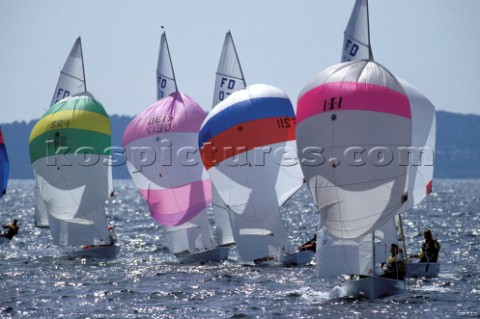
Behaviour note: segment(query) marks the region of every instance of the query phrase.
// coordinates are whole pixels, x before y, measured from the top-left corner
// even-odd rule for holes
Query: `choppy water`
[[[15,217],[21,222],[21,232],[10,244],[0,245],[0,318],[480,318],[480,180],[435,180],[435,192],[426,203],[404,217],[408,248],[417,250],[421,241],[420,230],[427,225],[442,244],[441,258],[442,268],[440,277],[432,280],[409,280],[406,294],[371,301],[356,301],[338,298],[340,291],[334,280],[317,278],[314,266],[295,268],[263,268],[242,266],[231,260],[219,264],[195,265],[179,265],[165,247],[161,228],[149,216],[146,206],[130,181],[116,181],[116,200],[108,205],[110,222],[115,223],[121,251],[117,260],[109,261],[63,258],[61,249],[51,243],[49,231],[36,229],[33,225],[33,181],[10,181],[9,193],[0,200],[0,221],[5,224]],[[289,231],[295,244],[299,244],[313,234],[317,219],[308,192],[303,189],[283,209]]]

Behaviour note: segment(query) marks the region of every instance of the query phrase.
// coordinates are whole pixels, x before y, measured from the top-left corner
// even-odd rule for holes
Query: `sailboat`
[[[279,209],[303,184],[303,178],[298,163],[292,160],[295,156],[295,114],[291,103],[287,95],[279,89],[268,85],[256,84],[234,92],[217,105],[209,114],[202,125],[199,135],[199,144],[203,162],[222,200],[227,207],[238,254],[241,261],[265,265],[291,263],[292,259],[299,263],[305,262],[302,257],[311,256],[310,252],[299,252],[292,249]]]
[[[83,56],[81,43],[81,39],[79,36],[75,42],[60,73],[57,85],[54,92],[50,105],[51,106],[60,100],[69,96],[81,93],[86,92],[86,86],[83,62]],[[48,228],[48,218],[46,206],[41,197],[38,184],[35,184],[35,209],[34,222],[36,227],[41,228]]]
[[[110,121],[103,107],[86,89],[80,36],[76,41],[61,72],[52,100],[53,104],[32,129],[29,142],[30,156],[35,176],[36,214],[35,221],[37,227],[49,227],[54,243],[61,246],[82,246],[81,249],[68,252],[69,256],[79,256],[103,258],[116,258],[120,249],[113,241],[107,225],[105,202],[113,193],[112,171],[110,163],[111,133]]]
[[[0,128],[0,198],[4,196],[6,194],[8,183],[10,167],[8,157],[7,151],[3,134],[1,127]],[[6,243],[11,241],[5,237],[0,237],[0,243]]]
[[[317,236],[317,271],[321,276],[350,275],[355,279],[344,281],[343,286],[349,296],[375,298],[403,292],[406,288],[405,281],[381,277],[377,264],[376,253],[376,239],[385,235],[378,232],[389,221],[408,199],[408,165],[397,165],[398,151],[411,145],[411,112],[407,95],[393,74],[373,60],[361,60],[332,66],[319,73],[307,84],[299,95],[297,111],[297,147],[302,169],[315,203],[320,213],[320,226]]]
[[[197,262],[220,261],[228,258],[229,247],[216,247],[206,209],[212,202],[211,182],[199,158],[197,149],[198,131],[206,115],[205,111],[191,98],[178,91],[165,32],[162,32],[157,69],[157,96],[159,100],[135,117],[126,129],[123,138],[123,145],[126,150],[127,166],[131,176],[140,192],[148,204],[152,217],[159,223],[165,226],[167,248],[182,262]],[[147,157],[137,157],[148,150]],[[152,161],[145,165],[144,160]]]
[[[49,227],[54,243],[61,246],[83,246],[78,250],[68,252],[68,256],[79,257],[116,258],[120,249],[111,239],[108,228],[105,207],[105,202],[111,193],[111,137],[110,120],[102,105],[88,92],[64,98],[52,106],[42,117],[32,129],[29,142],[30,158],[34,171],[40,195],[45,204],[48,213]]]
[[[220,58],[216,73],[212,107],[213,108],[231,94],[246,87],[246,83],[238,55],[231,32],[229,30],[225,36]],[[213,209],[213,213],[215,221],[215,238],[219,246],[232,246],[235,242],[229,216],[228,210],[215,187],[212,183]]]
[[[433,173],[434,169],[433,162],[435,143],[436,122],[434,105],[412,85],[405,80],[397,77],[408,97],[411,108],[412,120],[411,161],[409,175],[409,189],[410,195],[407,201],[397,213],[404,213],[411,210],[432,192]],[[368,0],[357,0],[352,11],[344,36],[341,62],[354,61],[373,58],[370,40],[368,5]],[[440,270],[439,262],[431,263],[413,263],[407,259],[407,276],[436,277]],[[403,247],[404,255],[408,256],[404,238],[402,220],[402,216],[398,215],[388,223],[391,234],[398,233],[398,238],[393,241]]]

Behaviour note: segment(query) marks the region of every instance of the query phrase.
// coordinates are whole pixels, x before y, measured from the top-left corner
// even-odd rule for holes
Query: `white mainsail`
[[[234,42],[230,31],[226,33],[216,75],[213,98],[212,109],[232,93],[245,88],[246,84]],[[234,240],[228,210],[220,196],[214,185],[212,189],[213,197],[213,212],[215,220],[215,234],[218,245],[229,245],[234,244]]]
[[[86,86],[84,70],[83,56],[81,43],[81,39],[79,36],[75,42],[67,59],[61,71],[55,91],[50,105],[52,105],[64,98],[81,93],[86,92]]]
[[[157,100],[158,100],[178,91],[174,71],[167,40],[165,31],[161,36],[157,66],[156,74],[157,88]]]
[[[368,6],[368,0],[356,0],[355,4],[346,29],[344,33],[344,38],[341,62],[353,61],[372,58],[369,33]]]
[[[219,63],[217,68],[214,91],[212,107],[214,107],[232,93],[245,88],[246,84],[245,80],[238,56],[231,32],[230,31],[226,33],[220,58]]]
[[[75,42],[60,73],[56,87],[50,105],[51,106],[60,100],[69,96],[72,96],[81,93],[86,92],[86,86],[82,48],[80,36],[78,37]],[[36,184],[35,187],[35,206],[34,223],[36,227],[43,228],[49,227],[46,206],[40,195],[40,186]]]

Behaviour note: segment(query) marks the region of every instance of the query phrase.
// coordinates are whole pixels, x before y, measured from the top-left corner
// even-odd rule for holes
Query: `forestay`
[[[278,208],[303,185],[303,177],[296,159],[295,136],[295,116],[292,104],[284,92],[268,85],[257,84],[233,93],[211,111],[204,122],[200,131],[199,140],[203,161],[222,199],[229,209],[233,232],[240,259],[247,261],[268,257],[274,258],[290,251],[290,243]]]
[[[55,104],[48,110],[34,127],[31,133],[29,145],[31,162],[35,173],[38,190],[47,208],[51,234],[55,244],[64,245],[86,245],[109,244],[110,240],[108,234],[105,207],[111,185],[111,132],[109,119],[102,105],[89,94],[85,92],[83,95],[68,97]]]

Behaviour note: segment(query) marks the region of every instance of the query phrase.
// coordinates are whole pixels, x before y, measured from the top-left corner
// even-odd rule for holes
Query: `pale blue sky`
[[[311,78],[323,69],[340,61],[343,34],[355,0],[170,0],[0,0],[0,98],[2,105],[0,123],[36,119],[43,115],[50,103],[60,70],[77,36],[81,36],[86,70],[87,88],[104,106],[109,114],[136,115],[155,101],[155,71],[162,24],[166,28],[168,41],[180,90],[194,99],[207,111],[211,108],[215,72],[226,31],[231,30],[248,84],[263,83],[275,86],[285,91],[295,106],[300,91]],[[398,1],[370,0],[371,38],[375,60],[381,63],[396,75],[412,83],[432,101],[438,110],[480,114],[480,40],[480,0],[406,0]]]

